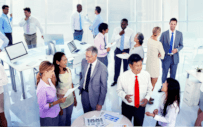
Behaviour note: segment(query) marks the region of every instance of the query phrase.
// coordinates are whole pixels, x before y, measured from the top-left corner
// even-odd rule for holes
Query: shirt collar
[[[7,15],[3,13],[2,14],[2,15],[7,17]]]
[[[103,38],[105,38],[105,36],[100,32],[97,34]]]
[[[169,33],[172,34],[172,32],[169,28]],[[174,30],[174,35],[176,32],[176,30]]]
[[[33,17],[30,15],[29,19],[31,19]]]
[[[40,81],[41,82],[43,83],[45,87],[51,87],[52,86],[51,79],[48,79],[50,85],[46,84],[41,78]]]
[[[92,66],[95,66],[97,62],[97,58],[92,64]]]

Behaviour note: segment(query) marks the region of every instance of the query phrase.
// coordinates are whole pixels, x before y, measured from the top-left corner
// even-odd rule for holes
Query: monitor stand
[[[20,65],[24,62],[17,61],[12,63],[16,65]]]

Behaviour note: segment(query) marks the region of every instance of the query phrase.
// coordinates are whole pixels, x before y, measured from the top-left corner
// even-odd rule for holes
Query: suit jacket
[[[107,91],[107,78],[108,74],[106,66],[101,62],[98,59],[92,75],[90,79],[88,90],[89,94],[89,98],[91,107],[96,107],[97,104],[102,105],[104,104],[105,99]],[[87,70],[88,64],[86,59],[84,59],[82,60],[81,77],[79,89],[80,89],[80,95],[82,91],[85,78],[85,75]]]
[[[174,64],[178,64],[179,62],[179,52],[183,47],[183,37],[182,32],[176,30],[176,34],[174,44],[174,50],[175,48],[179,50],[178,51],[177,53],[173,55],[173,58]],[[168,30],[164,32],[163,32],[160,38],[160,42],[162,42],[165,53],[165,56],[163,60],[162,59],[162,63],[166,58],[167,54],[169,53],[170,45],[170,39],[172,38],[169,38],[169,30]]]

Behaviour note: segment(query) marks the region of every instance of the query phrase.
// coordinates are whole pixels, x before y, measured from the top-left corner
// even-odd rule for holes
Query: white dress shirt
[[[9,41],[8,39],[5,35],[0,32],[0,39],[4,42],[0,42],[0,49],[2,50],[8,45]]]
[[[80,27],[80,20],[79,13],[81,16],[82,29],[83,29],[84,23],[84,17],[81,13],[77,12],[73,13],[73,15],[71,17],[71,24],[72,32],[74,33],[75,30],[81,30]]]
[[[176,121],[177,116],[179,112],[179,108],[177,102],[177,101],[172,104],[173,105],[168,106],[166,112],[168,113],[164,116],[166,117],[162,116],[162,114],[164,107],[165,94],[164,94],[161,99],[158,110],[158,115],[155,115],[154,119],[157,121],[159,121],[159,124],[163,127],[175,127]]]
[[[124,49],[129,49],[133,47],[136,43],[134,41],[134,35],[135,37],[133,30],[127,27],[124,31],[125,31],[124,36]],[[116,40],[116,47],[120,49],[121,41],[121,36],[119,34],[122,30],[122,28],[120,27],[118,27],[114,29],[113,35],[111,39],[111,42],[115,42]]]
[[[43,30],[39,22],[35,17],[31,16],[30,16],[28,20],[26,22],[25,18],[22,19],[19,24],[21,28],[22,26],[24,30],[24,33],[30,35],[36,33],[37,29],[36,28],[38,27],[42,35],[43,35]],[[29,33],[27,31],[27,22],[31,23],[30,24]]]
[[[97,63],[97,59],[92,63],[91,71],[91,75],[90,78],[92,75],[94,70]],[[83,90],[84,88],[85,90],[86,80],[87,75],[90,65],[89,63],[86,71],[85,78],[83,86]]]
[[[131,68],[130,70],[126,71],[120,75],[118,79],[117,90],[118,96],[120,96],[125,103],[131,106],[134,106],[134,94],[135,80],[136,79],[135,76],[137,76],[132,72]],[[141,101],[145,98],[148,100],[150,99],[152,92],[152,88],[153,88],[151,83],[151,79],[149,73],[147,71],[141,70],[142,71],[138,74],[137,75],[138,76],[139,88],[140,103],[141,105]],[[126,95],[133,95],[131,98],[132,102],[130,104],[125,98]]]
[[[8,78],[5,72],[4,68],[0,63],[0,93],[1,95],[4,91],[3,86],[7,84],[8,82]]]
[[[172,51],[174,48],[174,46],[176,34],[176,30],[174,30],[173,35],[173,42]],[[172,32],[169,28],[169,36],[171,42],[171,40]]]

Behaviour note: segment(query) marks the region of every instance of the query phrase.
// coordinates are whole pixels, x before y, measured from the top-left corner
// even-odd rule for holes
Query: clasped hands
[[[140,106],[145,107],[148,102],[149,101],[145,98],[143,99],[142,100]],[[133,102],[132,101],[131,96],[134,96],[132,95],[126,95],[125,98],[128,102],[129,103]]]

